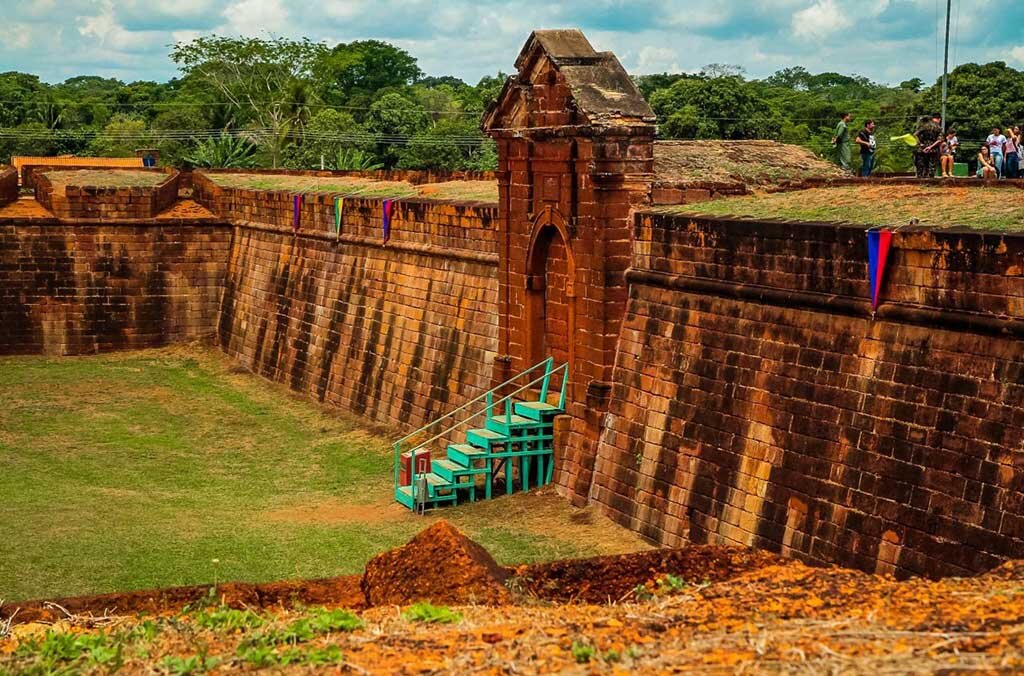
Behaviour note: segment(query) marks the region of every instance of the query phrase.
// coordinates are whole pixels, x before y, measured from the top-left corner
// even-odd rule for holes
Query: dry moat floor
[[[360,572],[370,556],[404,542],[436,517],[417,517],[390,500],[393,432],[369,429],[238,368],[218,351],[189,347],[73,358],[0,357],[0,532],[0,600],[66,596],[229,580],[258,581],[333,576]],[[447,509],[443,515],[487,547],[501,563],[517,563],[645,549],[641,540],[589,510],[574,509],[549,491]]]

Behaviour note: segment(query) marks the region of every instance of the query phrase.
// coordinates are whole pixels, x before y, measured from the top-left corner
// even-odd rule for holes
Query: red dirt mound
[[[462,604],[468,603],[497,604],[508,603],[510,596],[503,583],[509,573],[497,564],[487,551],[446,521],[441,520],[421,532],[407,544],[376,556],[367,563],[362,582],[362,588],[370,605],[396,604],[400,605],[422,600],[439,603]]]
[[[565,560],[522,566],[514,569],[519,582],[515,586],[527,593],[552,601],[581,601],[591,603],[604,603],[622,599],[640,585],[653,586],[659,578],[669,574],[688,583],[717,582],[728,580],[750,571],[773,565],[784,565],[793,563],[773,553],[743,547],[695,545],[684,548],[653,550],[628,554],[596,557],[587,559]]]
[[[158,614],[178,611],[187,604],[199,601],[208,595],[210,585],[196,585],[161,589],[53,599],[5,604],[0,608],[0,620],[14,615],[17,623],[38,621],[51,622],[64,618],[61,608],[74,615],[120,615],[138,613]],[[365,598],[360,587],[360,575],[315,580],[285,581],[256,584],[236,582],[222,584],[216,587],[216,597],[232,607],[248,606],[259,607],[303,605],[335,605],[358,609],[365,607]]]

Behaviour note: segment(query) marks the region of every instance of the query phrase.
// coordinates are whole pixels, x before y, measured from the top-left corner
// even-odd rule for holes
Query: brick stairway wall
[[[868,300],[866,240],[863,227],[722,220],[638,214],[627,313],[619,339],[610,412],[603,424],[588,496],[624,524],[661,543],[722,542],[759,546],[818,563],[839,563],[871,571],[926,575],[964,574],[987,569],[1004,557],[1024,557],[1024,343],[1024,237],[958,232],[906,232],[895,235],[879,313],[872,319]],[[572,476],[561,479],[567,488],[576,485]]]
[[[150,347],[209,336],[216,331],[223,282],[231,241],[231,228],[225,224],[181,221],[64,224],[54,219],[4,219],[0,221],[0,354],[76,354]]]
[[[209,189],[208,180],[196,173],[197,195],[216,211],[235,218],[236,229],[218,329],[221,348],[255,372],[322,401],[395,428],[411,429],[437,417],[487,390],[497,343],[497,263],[493,226],[496,208],[491,205],[460,205],[417,200],[399,202],[394,213],[391,239],[386,246],[382,243],[381,200],[346,200],[341,237],[332,235],[333,205],[328,196],[306,196],[299,231],[293,231],[291,194]]]

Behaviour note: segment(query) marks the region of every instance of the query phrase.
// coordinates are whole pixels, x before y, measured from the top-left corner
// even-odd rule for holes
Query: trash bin
[[[401,458],[399,476],[399,486],[408,486],[411,484],[412,474],[411,451],[400,454]],[[431,472],[431,455],[429,449],[423,449],[416,452],[416,475],[422,475]]]

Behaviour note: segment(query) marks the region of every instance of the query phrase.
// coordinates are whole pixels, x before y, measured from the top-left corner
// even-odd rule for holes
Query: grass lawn
[[[861,223],[867,225],[907,225],[912,218],[917,218],[922,226],[958,226],[991,231],[1024,231],[1024,191],[1015,188],[938,186],[887,186],[867,185],[819,188],[785,193],[759,194],[733,198],[724,198],[699,204],[674,206],[662,209],[669,212],[821,221]]]
[[[142,171],[111,169],[99,170],[75,170],[46,172],[45,175],[54,186],[65,186],[124,187],[154,187],[168,179],[168,174],[154,171]]]
[[[321,177],[313,176],[233,173],[209,173],[208,177],[218,185],[253,190],[280,191],[292,191],[308,193],[336,193],[369,198],[401,198],[422,197],[450,201],[475,201],[498,202],[497,181],[452,181],[429,184],[414,185],[404,181],[382,181],[354,176]]]
[[[196,346],[75,358],[0,357],[0,534],[0,597],[8,601],[230,580],[261,581],[358,573],[371,555],[402,543],[442,515],[482,543],[504,564],[636,550],[645,546],[634,536],[591,511],[574,509],[549,491],[442,510],[425,519],[410,513],[391,501],[391,434],[365,429],[355,422],[234,367],[221,353]]]

